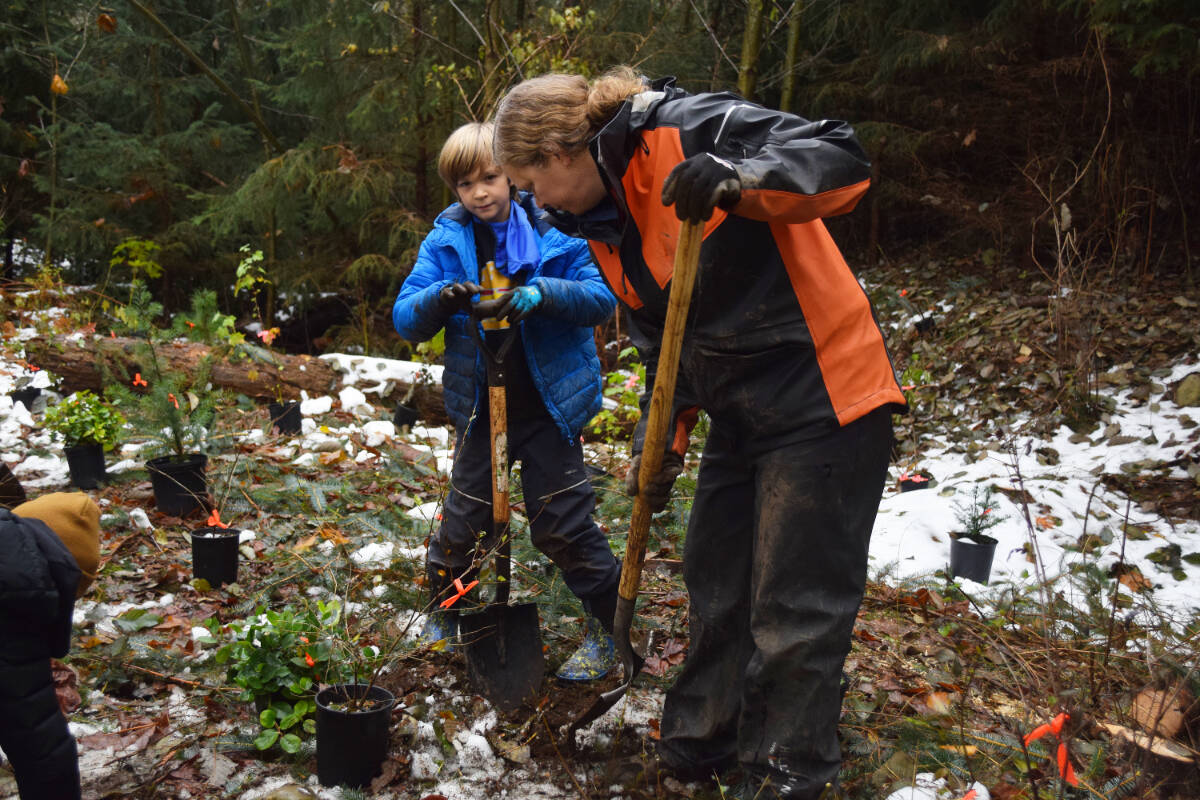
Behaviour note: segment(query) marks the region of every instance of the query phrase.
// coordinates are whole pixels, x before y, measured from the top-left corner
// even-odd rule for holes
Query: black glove
[[[674,481],[683,470],[683,457],[672,451],[665,453],[658,473],[647,483],[645,497],[652,513],[658,513],[666,507]],[[641,454],[637,453],[633,458],[626,476],[626,490],[629,495],[636,498],[638,491],[638,476],[641,464]]]
[[[663,205],[674,205],[677,218],[694,222],[701,222],[710,218],[714,208],[730,209],[740,200],[741,184],[735,169],[729,162],[709,153],[704,153],[684,160],[673,168],[664,182],[662,192]]]
[[[446,313],[469,312],[472,304],[472,296],[481,293],[481,287],[470,281],[450,283],[439,291],[438,299],[441,307]]]

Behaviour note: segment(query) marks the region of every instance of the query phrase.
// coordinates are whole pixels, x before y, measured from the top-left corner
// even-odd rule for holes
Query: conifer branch
[[[283,153],[285,149],[267,126],[262,117],[243,100],[224,79],[219,76],[151,10],[136,0],[129,0],[130,5],[161,31],[165,38],[170,41],[185,55],[223,92],[231,98],[256,127],[263,138],[276,153]]]

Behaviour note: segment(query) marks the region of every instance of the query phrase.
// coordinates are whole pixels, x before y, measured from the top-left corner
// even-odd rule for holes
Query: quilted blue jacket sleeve
[[[433,236],[427,236],[421,245],[417,259],[411,272],[405,281],[394,303],[392,316],[394,328],[401,337],[409,341],[418,342],[430,339],[444,327],[447,316],[440,306],[438,294],[450,281],[444,277],[447,272],[439,261],[440,249],[432,242]]]
[[[537,312],[573,325],[591,327],[604,323],[614,312],[616,301],[593,262],[585,241],[568,237],[553,229],[544,236],[544,247],[561,248],[561,253],[546,260],[541,275],[530,282],[542,292],[543,301]]]

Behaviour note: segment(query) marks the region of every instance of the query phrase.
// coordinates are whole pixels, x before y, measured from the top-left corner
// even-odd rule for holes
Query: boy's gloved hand
[[[701,222],[710,218],[714,208],[730,209],[740,200],[741,184],[736,171],[730,162],[708,153],[704,153],[684,160],[673,168],[664,182],[662,192],[663,205],[674,205],[677,218],[694,222]]]
[[[542,302],[542,293],[536,286],[528,285],[522,285],[514,289],[507,294],[497,310],[496,317],[500,319],[505,319],[514,324],[521,321],[530,315]]]
[[[439,291],[438,299],[441,307],[446,313],[468,312],[471,308],[473,296],[482,292],[481,287],[469,281],[450,283]]]
[[[651,478],[646,487],[646,501],[652,513],[658,513],[664,509],[669,499],[671,489],[675,480],[683,470],[683,458],[677,453],[670,451],[664,454],[659,473]],[[633,458],[626,476],[626,490],[628,495],[636,498],[638,491],[638,479],[641,463],[641,454],[637,453]]]

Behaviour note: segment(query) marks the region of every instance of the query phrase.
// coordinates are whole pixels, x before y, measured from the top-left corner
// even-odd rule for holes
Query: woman
[[[869,538],[887,470],[892,414],[905,404],[867,298],[820,219],[851,210],[867,188],[869,165],[848,124],[808,120],[756,106],[728,93],[689,95],[667,79],[648,82],[624,66],[589,84],[579,76],[549,75],[522,82],[502,99],[495,120],[497,161],[520,188],[531,190],[560,230],[587,239],[609,285],[630,311],[635,339],[652,375],[666,308],[679,220],[705,221],[699,271],[681,355],[677,410],[693,402],[711,418],[687,535],[683,572],[691,599],[689,660],[665,699],[658,755],[665,766],[683,775],[707,774],[741,764],[744,797],[816,798],[836,777],[841,762],[837,736],[841,670],[865,584]],[[687,442],[678,430],[671,449],[681,455]],[[669,486],[674,474],[654,476]]]

